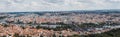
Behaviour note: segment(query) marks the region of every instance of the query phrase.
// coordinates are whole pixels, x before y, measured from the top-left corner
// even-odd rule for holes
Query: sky
[[[0,12],[17,12],[32,11],[64,11],[68,10],[66,11],[73,10],[97,10],[101,9],[99,10],[106,9],[120,9],[120,0],[0,0]]]

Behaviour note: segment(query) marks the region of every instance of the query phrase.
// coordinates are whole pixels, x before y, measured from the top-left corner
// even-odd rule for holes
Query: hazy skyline
[[[106,9],[120,9],[120,0],[0,0],[0,12],[16,12],[31,11],[60,11],[63,10],[61,11],[70,10],[91,10]]]

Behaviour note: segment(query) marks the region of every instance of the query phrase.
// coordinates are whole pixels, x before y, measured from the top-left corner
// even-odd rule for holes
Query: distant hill
[[[74,13],[78,14],[78,13],[82,14],[86,14],[87,13],[88,14],[89,13],[102,14],[103,14],[116,13],[120,13],[120,9],[112,9],[108,10],[78,10],[66,11],[46,11],[34,12],[5,12],[3,13],[14,14],[24,14],[31,13],[40,14],[49,13],[53,14],[58,13]]]

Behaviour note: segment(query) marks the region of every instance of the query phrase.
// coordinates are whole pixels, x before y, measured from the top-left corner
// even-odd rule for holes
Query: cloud
[[[120,0],[110,0],[108,1],[115,2],[120,2]]]
[[[85,9],[89,10],[102,9],[120,9],[119,5],[120,7],[120,0],[0,0],[0,12],[9,11],[7,12],[12,11],[38,11],[49,10],[47,11],[52,10],[80,10]]]

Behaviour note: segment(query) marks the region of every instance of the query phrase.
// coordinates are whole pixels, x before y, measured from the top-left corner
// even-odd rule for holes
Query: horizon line
[[[13,11],[1,12],[0,13],[4,13],[15,12],[58,12],[71,11],[91,11],[104,10],[120,10],[120,9],[102,9],[90,10],[85,9],[81,10],[46,10],[34,11]]]

